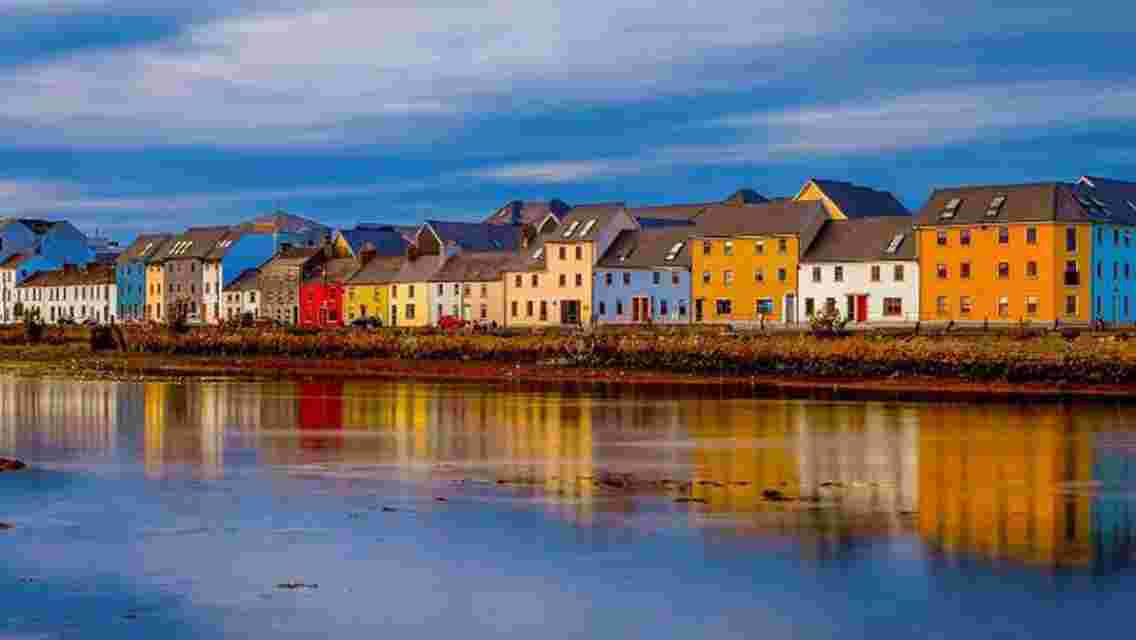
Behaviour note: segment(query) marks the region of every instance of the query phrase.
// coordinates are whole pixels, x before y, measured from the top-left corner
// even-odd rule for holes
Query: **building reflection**
[[[13,380],[0,385],[0,450],[35,450],[46,448],[72,455],[99,453],[112,453],[118,445],[118,427],[121,420],[130,421],[131,407],[137,405],[130,386],[109,382],[86,382],[62,385],[52,380]]]

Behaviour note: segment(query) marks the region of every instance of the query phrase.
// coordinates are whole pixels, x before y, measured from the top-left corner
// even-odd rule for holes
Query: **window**
[[[438,284],[437,287],[437,294],[440,296],[444,295],[444,285],[442,284]]]
[[[1066,228],[1066,251],[1071,253],[1077,251],[1077,228],[1071,226]]]
[[[583,285],[583,278],[582,274],[577,273],[576,275],[575,273],[575,286],[578,287],[582,287]]]
[[[582,246],[577,245],[575,248],[575,260],[583,260],[583,250]]]
[[[702,275],[702,282],[705,284],[710,284],[711,282],[711,275],[709,271],[705,271]]]
[[[967,280],[971,278],[971,265],[968,261],[960,264],[960,268],[959,275],[960,279]]]
[[[659,285],[661,282],[661,273],[657,271],[652,272],[652,280],[654,285]]]
[[[1103,244],[1103,229],[1099,227],[1096,230],[1096,240],[1098,245]]]
[[[442,318],[444,315],[443,305],[439,304],[437,306],[437,314],[438,318]]]
[[[885,250],[885,253],[890,254],[895,254],[905,238],[905,234],[900,233],[894,236]]]
[[[631,272],[624,272],[622,275],[623,284],[628,287],[631,283]]]
[[[1096,268],[1096,278],[1103,278],[1103,262],[1098,261]]]
[[[836,299],[831,297],[825,299],[825,312],[830,314],[836,312]]]
[[[754,278],[755,282],[761,283],[765,281],[764,270],[759,268],[754,271]]]
[[[835,266],[834,269],[834,282],[844,282],[843,273],[843,266]]]
[[[765,255],[765,241],[761,239],[756,240],[754,245],[755,255]]]
[[[1038,278],[1037,262],[1033,261],[1028,261],[1026,264],[1026,278]]]
[[[599,315],[603,316],[606,315],[606,304],[604,301],[600,301],[598,306],[599,314]]]
[[[723,251],[723,255],[728,256],[733,256],[733,242],[728,240],[724,242]]]
[[[960,246],[971,246],[971,233],[969,229],[962,229],[960,232]]]
[[[1113,231],[1114,241],[1114,245],[1115,247],[1119,247],[1120,243],[1120,233],[1118,229],[1114,229]]]
[[[415,285],[411,284],[412,285],[408,285],[408,297],[410,298],[414,298],[415,296]]]
[[[534,302],[530,300],[526,304],[526,313],[527,317],[533,317],[534,313]]]
[[[883,300],[883,315],[889,317],[898,317],[903,315],[902,306],[902,298],[890,297]]]
[[[939,296],[936,301],[936,310],[939,315],[946,315],[949,311],[949,306],[947,298],[944,296]]]
[[[1127,295],[1123,297],[1123,315],[1127,318],[1129,315],[1129,298]]]
[[[579,220],[574,220],[567,229],[563,232],[562,236],[566,238],[570,237],[576,230],[579,226]]]
[[[611,287],[613,283],[613,275],[610,271],[604,274],[604,278],[605,286]]]
[[[1079,276],[1078,265],[1077,261],[1073,260],[1066,261],[1064,276],[1064,282],[1066,286],[1079,286],[1080,282]]]
[[[462,295],[466,297],[470,297],[472,295],[471,290],[471,285],[466,284],[461,287],[462,291]],[[459,290],[459,285],[455,284],[454,287],[454,294],[457,295]]]
[[[943,263],[939,263],[936,267],[936,271],[938,279],[947,279],[949,275],[948,269],[947,265]]]
[[[962,201],[960,198],[952,198],[947,203],[939,215],[939,219],[951,219],[955,217]]]
[[[543,300],[540,303],[540,321],[547,321],[548,317],[547,308],[548,302]]]
[[[680,300],[678,303],[678,315],[681,317],[686,317],[687,313],[687,305],[685,300]]]
[[[815,299],[810,297],[805,299],[805,313],[806,317],[810,317],[815,315]]]
[[[664,299],[660,301],[660,314],[665,317],[668,313],[668,301]]]
[[[731,286],[733,282],[734,276],[734,272],[731,270],[725,270],[723,273],[723,280],[724,286]]]
[[[997,306],[997,313],[1000,318],[1005,318],[1009,317],[1009,301],[1008,297],[1003,296],[998,299]]]
[[[986,217],[996,217],[1000,212],[1007,199],[1006,195],[999,195],[994,197],[990,203],[986,212]]]
[[[539,285],[539,276],[536,274],[532,274],[531,277],[531,286],[534,287],[538,287]]]
[[[567,284],[567,278],[566,274],[559,274],[558,281],[559,286],[564,288]]]
[[[485,298],[488,297],[488,285],[486,284],[482,284],[480,288],[480,293],[481,297]]]
[[[778,268],[778,280],[781,282],[785,282],[787,279],[787,272],[785,268]]]
[[[392,285],[391,288],[391,297],[397,299],[398,295],[398,286],[396,285]]]
[[[665,257],[665,261],[670,262],[675,260],[677,256],[681,251],[685,243],[680,241],[673,245],[668,253]]]
[[[762,316],[769,316],[774,314],[774,304],[772,298],[762,298],[755,301],[755,310],[757,315]]]
[[[786,254],[788,250],[788,244],[787,239],[781,237],[778,241],[778,254]]]
[[[1113,267],[1113,276],[1112,276],[1114,280],[1119,279],[1119,275],[1120,269],[1119,264],[1118,262],[1114,262]]]
[[[415,304],[407,304],[405,307],[405,317],[408,319],[415,319]]]
[[[673,286],[678,286],[680,283],[680,275],[678,272],[674,272],[673,271],[671,280]]]
[[[523,276],[519,274],[515,276],[515,288],[522,288],[523,286]]]
[[[1037,316],[1039,309],[1039,298],[1036,296],[1026,296],[1025,301],[1025,311],[1027,316]]]
[[[727,316],[732,314],[732,300],[726,299],[719,299],[716,303],[716,312],[718,316]]]
[[[881,278],[881,267],[878,265],[872,265],[870,269],[870,278],[872,282],[880,282]]]
[[[1009,245],[1009,228],[1005,226],[998,227],[997,235],[998,233],[998,243],[1002,245]]]
[[[820,283],[822,280],[822,267],[812,267],[812,281],[815,283]]]
[[[903,282],[905,277],[904,270],[904,265],[895,265],[893,271],[893,280],[896,282]]]
[[[1010,276],[1010,267],[1008,262],[999,262],[997,266],[997,279],[1008,279]]]
[[[544,254],[544,246],[538,248],[532,255],[532,260],[540,260]]]
[[[1124,276],[1125,280],[1126,280],[1130,279],[1131,267],[1130,263],[1125,263],[1124,268]]]
[[[594,227],[597,222],[597,219],[590,219],[579,232],[578,237],[583,237],[587,235]]]
[[[616,315],[619,316],[623,315],[623,304],[621,299],[620,299],[616,301]]]
[[[936,235],[937,245],[940,246],[947,246],[949,238],[948,231],[944,230],[939,230]]]
[[[480,304],[480,317],[482,320],[486,320],[488,316],[488,306],[485,304]]]
[[[567,256],[567,248],[561,245],[558,250],[558,256],[560,260],[565,260]]]
[[[703,251],[703,255],[711,255],[711,242],[707,240],[708,241],[703,241],[702,245]]]
[[[1065,301],[1065,315],[1073,316],[1077,315],[1078,299],[1077,295],[1067,295]]]

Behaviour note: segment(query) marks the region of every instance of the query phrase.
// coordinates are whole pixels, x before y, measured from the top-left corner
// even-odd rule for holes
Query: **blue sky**
[[[1087,173],[1136,180],[1136,3],[901,0],[656,2],[614,0],[304,2],[198,0],[183,7],[150,0],[0,0],[0,214],[63,217],[127,241],[135,232],[240,220],[277,207],[337,225],[382,221],[409,223],[429,218],[476,219],[508,200],[562,198],[571,203],[618,200],[643,204],[719,200],[743,185],[770,196],[793,194],[810,176],[844,179],[894,191],[910,208],[918,207],[935,186],[1074,178]]]

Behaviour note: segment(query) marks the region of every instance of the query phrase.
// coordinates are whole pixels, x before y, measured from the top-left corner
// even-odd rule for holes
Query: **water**
[[[35,470],[0,475],[0,520],[15,526],[0,533],[0,638],[399,637],[538,637],[763,638],[873,637],[1064,638],[1076,633],[1123,633],[1129,618],[1127,595],[1136,589],[1134,493],[1136,482],[1136,408],[1105,405],[909,404],[762,399],[673,388],[590,388],[391,383],[103,383],[0,378],[0,453],[29,461]],[[771,488],[794,499],[772,503],[761,496]],[[295,581],[318,586],[288,590],[276,585]]]

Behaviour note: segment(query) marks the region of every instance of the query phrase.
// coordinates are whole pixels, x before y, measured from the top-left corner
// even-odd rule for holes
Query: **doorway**
[[[634,323],[644,323],[650,321],[650,302],[648,297],[632,297],[632,318]]]
[[[794,294],[789,294],[785,296],[784,311],[784,322],[787,324],[795,324],[797,315],[796,308],[796,298]]]
[[[703,323],[704,315],[704,299],[697,299],[695,302],[695,322]]]

